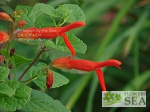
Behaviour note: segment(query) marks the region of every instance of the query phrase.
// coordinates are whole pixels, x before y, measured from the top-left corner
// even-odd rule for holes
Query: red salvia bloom
[[[79,70],[86,71],[90,72],[88,71],[94,71],[92,70],[96,71],[100,84],[100,85],[102,89],[102,91],[106,91],[106,88],[104,78],[103,73],[100,68],[110,66],[114,66],[120,68],[121,62],[117,60],[112,59],[102,62],[95,62],[87,60],[76,59],[72,59],[72,57],[62,57],[64,58],[59,58],[55,60],[52,62],[52,66],[56,68],[62,68],[71,69],[73,68]]]
[[[3,31],[0,31],[0,44],[2,44],[7,41],[8,41],[9,37],[7,33]]]
[[[51,88],[53,83],[53,74],[51,70],[48,70],[47,76],[46,79],[46,86],[47,88]]]
[[[85,23],[80,21],[76,21],[78,22],[74,22],[66,26],[60,27],[56,27],[42,28],[36,29],[38,28],[29,28],[22,31],[18,33],[18,37],[20,38],[35,39],[42,38],[47,39],[51,39],[55,38],[59,36],[62,36],[64,40],[64,41],[74,57],[76,54],[73,47],[65,33],[73,29],[83,26],[85,26]]]

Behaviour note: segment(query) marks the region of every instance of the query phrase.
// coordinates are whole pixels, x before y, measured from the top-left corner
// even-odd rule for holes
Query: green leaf
[[[38,63],[38,65],[36,66],[32,66],[27,73],[27,75],[31,78],[35,76],[37,76],[37,78],[40,78],[46,76],[46,72],[42,72],[44,71],[42,70],[48,66],[44,63]]]
[[[52,26],[54,26],[54,24],[52,18],[50,18],[50,16],[43,14],[39,14],[41,15],[37,17],[35,22],[34,25],[35,27],[40,28]]]
[[[22,64],[27,62],[31,62],[32,60],[33,59],[28,59],[24,57],[17,54],[14,54],[10,59],[10,60],[12,63],[12,65],[13,63],[16,67]],[[7,55],[7,53],[6,49],[3,49],[2,51],[1,49],[1,53],[5,56]]]
[[[49,59],[52,61],[56,59],[61,57],[65,57],[71,54],[69,52],[65,52],[53,49],[54,50],[49,51],[51,52],[47,52],[49,55]]]
[[[39,3],[35,5],[32,10],[30,14],[31,19],[33,22],[35,27],[39,28],[44,27],[54,26],[53,21],[51,17],[57,16],[56,15],[56,11],[55,10],[52,6],[41,3]]]
[[[17,64],[15,65],[18,66],[22,64],[27,62],[31,62],[32,60],[33,59],[28,59],[22,56],[15,54],[13,54],[15,55],[10,58],[12,59],[10,59],[13,64]]]
[[[26,111],[39,112],[72,112],[69,110],[67,110],[65,106],[63,106],[61,102],[57,100],[55,100],[46,94],[36,90],[32,90],[31,97],[30,101],[26,104],[24,108],[28,110]]]
[[[7,91],[4,92],[11,92],[13,93],[8,93],[6,94],[10,96],[3,95],[5,94],[0,94],[0,108],[6,111],[15,111],[22,108],[29,100],[31,92],[31,88],[30,88],[24,84],[21,83],[17,81],[5,81],[7,82],[3,82],[2,84],[7,85],[11,88],[13,89],[11,91],[10,89]]]
[[[61,5],[57,8],[58,12],[60,12],[61,13],[63,18],[64,18],[65,22],[69,22],[70,23],[76,21],[85,21],[86,18],[84,13],[81,8],[77,5],[71,4],[63,4],[65,5]]]
[[[4,80],[8,75],[9,73],[9,69],[5,67],[1,66],[0,67],[0,81],[4,81]]]
[[[69,79],[60,74],[56,72],[52,71],[54,76],[54,82],[52,86],[52,88],[56,88],[64,85],[68,83],[69,83]]]
[[[83,43],[83,41],[78,38],[74,35],[70,33],[67,33],[67,38],[68,36],[69,40],[73,46],[73,48],[74,48],[76,53],[81,53],[85,54],[85,53],[87,49],[87,47],[85,43]],[[56,45],[51,41],[46,41],[45,43],[46,47],[54,48],[54,49],[66,52],[70,52],[68,48],[67,46],[66,48],[66,44],[65,44],[63,39],[61,36],[60,39],[57,45]]]
[[[53,9],[55,8],[51,6],[46,4],[40,3],[38,3],[35,5],[34,6],[31,13],[30,12],[30,16],[35,15],[39,14],[37,13],[42,13],[50,16],[57,17],[57,15],[55,14],[57,14],[55,9]],[[36,20],[36,18],[35,18],[32,20]]]
[[[13,12],[13,10],[7,3],[8,0],[0,0],[0,8],[5,12],[11,15]]]
[[[9,83],[3,82],[1,83],[0,84],[0,94],[8,95],[10,97],[15,94],[15,90],[11,88],[12,87],[7,84]]]
[[[40,63],[36,66],[32,66],[31,68],[27,73],[27,74],[29,77],[30,78],[35,77],[33,81],[36,85],[43,89],[47,88],[46,87],[46,72],[42,72],[45,67],[46,69],[47,65],[43,63]],[[54,71],[52,71],[54,76],[54,81],[52,82],[54,82],[52,86],[52,88],[56,88],[64,85],[68,83],[69,81],[67,78],[60,74]]]

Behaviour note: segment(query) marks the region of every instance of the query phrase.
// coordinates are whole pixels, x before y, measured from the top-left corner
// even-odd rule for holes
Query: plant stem
[[[16,65],[14,65],[14,80],[16,80]]]
[[[70,98],[66,104],[67,109],[72,109],[73,105],[74,106],[82,92],[85,87],[86,87],[87,83],[90,79],[92,75],[90,74],[83,76],[82,80],[80,81],[79,86],[76,91],[78,91],[74,93]]]
[[[114,35],[119,27],[120,24],[122,20],[130,9],[131,9],[132,5],[134,4],[136,0],[127,0],[126,4],[124,6],[119,12],[116,16],[116,17],[113,22],[111,26],[109,31],[103,41],[101,45],[98,49],[99,52],[97,52],[94,59],[97,60],[95,59],[99,59],[99,56],[101,56],[105,50],[105,49],[111,40],[113,39]]]
[[[135,77],[139,76],[139,44],[138,39],[135,39],[134,48],[134,73]]]
[[[56,22],[53,16],[51,16],[53,22],[55,27],[57,26]]]
[[[22,81],[21,80],[28,70],[32,67],[34,63],[38,60],[42,53],[46,51],[45,48],[47,47],[43,46],[45,47],[41,48],[41,50],[34,60],[33,61],[25,70],[19,78],[18,81]]]
[[[5,45],[8,44],[7,47],[6,60],[5,58],[6,64],[7,69],[8,68],[8,64],[10,56],[9,58],[9,56],[10,46],[13,35],[14,31],[16,27],[16,25],[15,21],[12,21],[13,27],[12,25],[12,29],[10,33],[8,42],[5,44],[4,45],[3,47],[2,45],[2,48],[5,47]]]
[[[27,84],[33,80],[37,78],[37,76],[34,76],[29,79],[23,82],[26,84]]]
[[[6,60],[6,65],[7,69],[8,67],[9,58],[8,60],[9,57],[9,53],[10,45],[10,41],[9,39],[7,47]]]

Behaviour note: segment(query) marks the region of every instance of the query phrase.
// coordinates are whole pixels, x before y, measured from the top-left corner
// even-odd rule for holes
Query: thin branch
[[[25,70],[19,78],[18,81],[20,81],[26,73],[33,65],[39,58],[40,57],[42,53],[46,51],[45,48],[47,47],[43,46],[45,47],[41,48],[41,50],[34,60],[33,61]]]
[[[27,84],[31,82],[31,81],[36,79],[37,78],[37,74],[36,76],[34,76],[29,79],[25,81],[24,80],[24,84]]]

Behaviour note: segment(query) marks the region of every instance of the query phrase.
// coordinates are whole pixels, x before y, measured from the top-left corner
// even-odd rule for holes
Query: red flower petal
[[[104,80],[104,76],[102,70],[98,69],[96,69],[96,71],[100,84],[100,85],[102,89],[102,91],[106,91],[105,81]]]
[[[93,62],[88,60],[84,60],[78,59],[80,60],[70,60],[68,63],[72,68],[84,71],[90,71],[95,70],[96,64],[98,62]]]
[[[71,56],[67,57],[59,58],[53,61],[51,65],[56,68],[59,68],[62,69],[60,68],[64,69],[62,68],[68,69],[72,69],[72,67],[67,63],[71,60]]]
[[[65,42],[67,47],[68,47],[74,57],[76,54],[72,45],[67,37],[65,33],[62,33],[62,38],[63,36],[64,42]]]
[[[97,63],[97,68],[105,67],[110,66],[114,66],[120,68],[120,66],[122,63],[120,61],[112,59],[108,60],[104,62],[101,62]]]
[[[81,21],[78,21],[74,22],[66,26],[61,27],[61,33],[64,33],[69,31],[70,30],[80,27],[85,26],[85,23]]]

